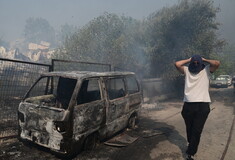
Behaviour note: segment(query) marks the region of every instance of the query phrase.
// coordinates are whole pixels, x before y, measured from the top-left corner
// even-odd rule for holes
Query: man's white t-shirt
[[[210,96],[209,93],[209,87],[210,69],[210,65],[207,65],[206,67],[197,74],[194,74],[189,71],[187,66],[184,66],[185,80],[184,97],[183,101],[186,102],[211,102]]]

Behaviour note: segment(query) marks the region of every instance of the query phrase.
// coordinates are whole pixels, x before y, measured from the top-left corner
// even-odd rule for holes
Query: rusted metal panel
[[[131,110],[140,109],[142,101],[141,96],[138,92],[137,94],[133,94],[129,96],[129,103],[128,108],[129,106],[128,110]]]
[[[117,76],[134,75],[134,73],[132,72],[97,72],[81,71],[60,71],[56,72],[53,72],[43,73],[42,76],[58,76],[70,78],[83,79],[87,78],[100,77],[104,77]]]
[[[124,97],[120,98],[119,98],[115,100],[112,100],[109,104],[107,116],[107,123],[109,123],[113,121],[118,118],[122,117],[126,113],[128,112],[128,98]]]
[[[94,130],[96,130],[102,127],[102,123],[104,122],[105,114],[105,104],[103,100],[99,101],[94,101],[94,102],[81,105],[77,106],[74,107],[73,118],[74,116],[73,123],[73,127],[74,125],[73,132],[75,136],[76,137],[80,137],[77,135],[81,135],[80,136],[85,134],[86,135],[90,133]]]

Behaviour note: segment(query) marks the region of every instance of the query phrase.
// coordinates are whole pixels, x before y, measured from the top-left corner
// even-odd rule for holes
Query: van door
[[[114,78],[110,78],[106,79],[106,87],[108,99],[108,104],[106,116],[107,117],[106,121],[107,127],[110,129],[108,130],[114,133],[122,129],[126,126],[127,117],[126,114],[128,111],[128,100],[126,96],[126,89],[123,77],[112,77]]]
[[[100,90],[100,80],[97,78],[91,78],[83,81],[79,90],[77,98],[77,104],[74,108],[74,119],[73,121],[74,125],[73,132],[76,138],[76,135],[79,136],[91,133],[97,130],[104,125],[105,119],[105,101]]]
[[[125,79],[127,88],[127,92],[129,100],[129,111],[137,110],[140,109],[142,101],[142,95],[140,87],[138,82],[136,78],[134,77],[136,76],[127,76]]]

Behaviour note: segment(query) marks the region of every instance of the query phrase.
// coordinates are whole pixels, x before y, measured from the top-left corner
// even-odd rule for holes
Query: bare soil
[[[129,135],[137,137],[139,138],[137,140],[125,147],[116,147],[105,145],[104,143],[100,143],[93,151],[85,151],[77,155],[74,160],[185,160],[185,152],[187,143],[186,140],[185,126],[181,114],[182,105],[183,105],[182,99],[166,99],[165,101],[161,101],[157,98],[155,99],[146,99],[141,111],[139,123],[137,128],[133,130],[124,130],[121,134],[124,132]],[[235,130],[233,126],[234,120],[235,95],[233,92],[233,88],[229,88],[211,89],[211,96],[212,100],[211,107],[211,113],[210,113],[202,134],[198,152],[194,159],[198,160],[234,160],[235,154]],[[28,146],[21,143],[16,138],[5,140],[0,142],[0,159],[5,160],[56,160],[60,159],[45,148],[34,146]]]

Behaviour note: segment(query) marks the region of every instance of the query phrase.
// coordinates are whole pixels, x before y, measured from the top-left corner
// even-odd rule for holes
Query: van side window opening
[[[83,81],[80,89],[78,95],[77,100],[77,104],[82,104],[87,103],[98,100],[101,100],[100,88],[99,87],[98,79],[91,79]]]
[[[33,97],[45,95],[50,94],[47,92],[51,90],[50,89],[49,90],[47,85],[49,84],[47,82],[48,78],[51,79],[50,77],[44,77],[40,79],[34,86],[29,93],[28,97]]]
[[[121,78],[111,78],[113,79],[108,79],[107,82],[107,90],[110,101],[111,100],[118,98],[123,97],[126,95],[125,85],[124,84],[124,80]]]
[[[77,80],[75,79],[66,78],[60,77],[59,80],[57,88],[56,98],[57,102],[58,103],[62,106],[59,107],[62,108],[67,109],[71,98],[75,87],[77,82]]]
[[[75,87],[77,82],[77,80],[75,79],[59,77],[52,77],[48,76],[50,77],[44,77],[37,81],[33,88],[31,90],[26,98],[26,102],[42,105],[50,107],[55,107],[60,108],[67,109],[71,98]]]
[[[136,78],[132,76],[130,76],[126,78],[127,88],[128,93],[131,94],[138,92],[139,92],[139,88]]]

